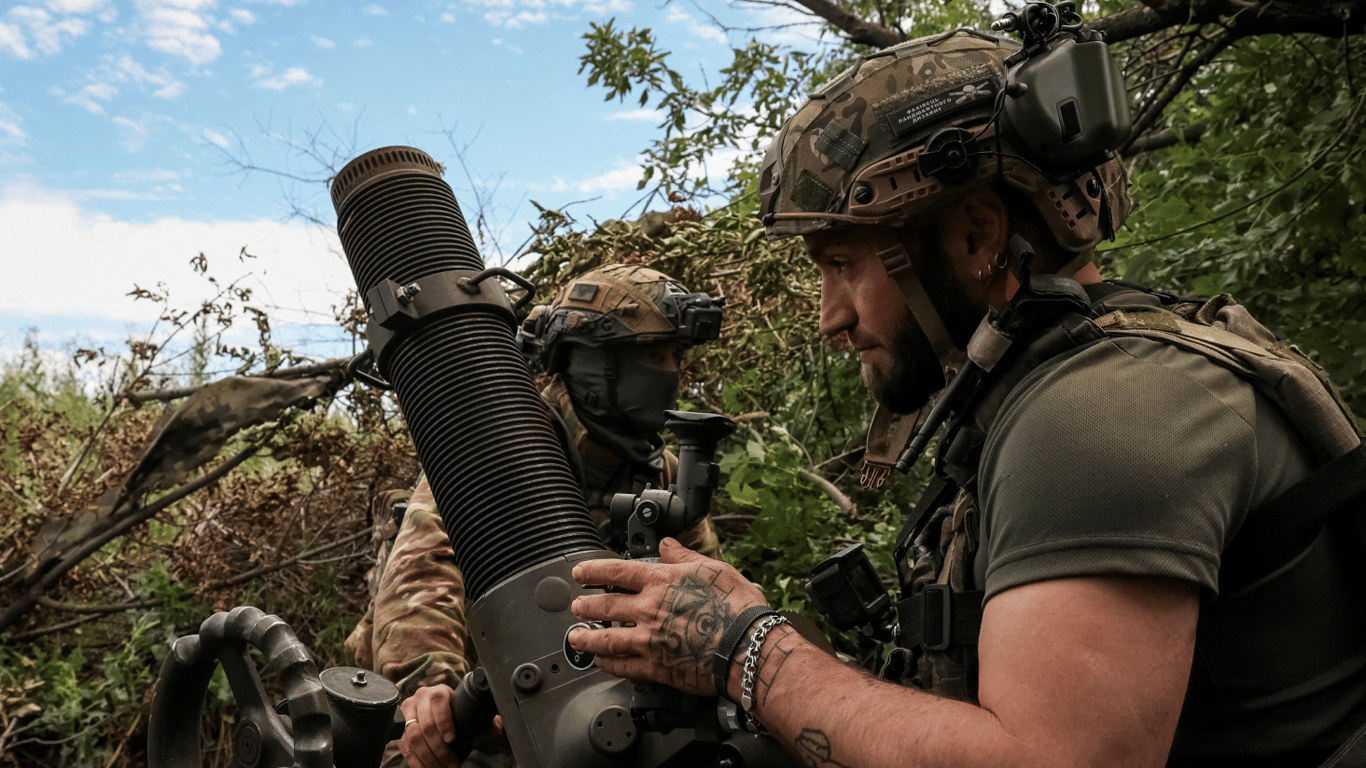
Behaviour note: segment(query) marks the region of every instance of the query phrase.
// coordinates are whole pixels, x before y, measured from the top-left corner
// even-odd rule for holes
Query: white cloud
[[[223,51],[217,38],[207,32],[211,27],[211,21],[206,12],[215,5],[215,0],[138,0],[139,27],[149,47],[160,52],[184,58],[194,64],[202,64],[216,59]]]
[[[529,24],[545,24],[548,20],[548,15],[543,12],[522,11],[517,13],[512,13],[505,11],[489,11],[484,14],[484,19],[495,26],[501,26],[511,29],[523,29]]]
[[[366,48],[373,47],[374,43],[370,39],[366,38],[359,38],[354,41],[353,44],[355,47],[362,48]]]
[[[376,4],[371,4],[366,6],[362,10],[362,14],[369,16],[387,17],[389,14],[388,10],[383,6]]]
[[[671,6],[667,18],[670,25],[675,27],[685,25],[692,34],[706,40],[723,44],[727,42],[727,38],[724,32],[711,24],[697,22],[690,14],[676,7]]]
[[[515,54],[519,55],[523,53],[523,49],[512,45],[500,38],[495,38],[490,41],[494,46],[503,47]]]
[[[31,59],[36,56],[27,45],[27,41],[21,29],[15,24],[0,22],[0,53],[6,53],[19,59]]]
[[[324,37],[314,36],[310,38],[316,48],[323,49],[334,49],[337,44],[333,41]]]
[[[202,133],[203,138],[215,145],[221,148],[227,148],[229,144],[228,140],[221,134],[211,129],[205,128]]]
[[[455,14],[447,12],[440,14],[439,21],[443,23],[455,23],[456,19]]]
[[[108,103],[117,93],[119,88],[109,83],[93,83],[85,86],[79,91],[63,99],[63,103],[70,103],[81,107],[93,113],[101,115],[105,114],[103,106],[98,102],[103,101]]]
[[[57,191],[44,189],[27,179],[0,186],[0,231],[6,232],[6,252],[24,257],[5,260],[10,279],[0,284],[0,312],[15,314],[45,326],[44,317],[74,316],[90,319],[90,324],[130,322],[149,325],[159,314],[155,305],[124,296],[135,284],[150,289],[164,282],[176,307],[194,309],[206,295],[207,283],[190,269],[188,260],[203,251],[220,286],[244,277],[243,287],[252,287],[257,302],[286,306],[286,311],[271,318],[279,323],[304,321],[302,310],[328,310],[354,283],[332,235],[298,223],[283,224],[265,219],[233,221],[191,221],[170,216],[137,224],[90,211],[81,203],[83,199],[137,195],[126,191]],[[60,264],[69,276],[60,292],[32,291],[29,286],[48,283],[52,264]],[[237,256],[243,245],[256,259],[241,261]]]
[[[244,9],[231,9],[230,14],[231,18],[238,23],[245,26],[254,24],[258,19],[251,11]]]
[[[633,4],[627,0],[610,0],[604,3],[593,2],[585,3],[581,10],[585,15],[594,16],[601,16],[628,12],[632,10]],[[565,2],[565,0],[553,0],[556,2]]]
[[[128,55],[123,55],[111,63],[107,63],[94,71],[90,77],[99,81],[124,83],[131,82],[141,88],[155,87],[154,96],[165,99],[173,99],[184,91],[184,86],[164,67],[159,68],[154,72],[150,72]]]
[[[622,120],[629,121],[636,121],[656,123],[662,119],[662,113],[657,110],[647,109],[636,109],[632,110],[612,113],[606,116],[605,120],[612,121]]]
[[[178,172],[161,168],[149,169],[151,170],[123,171],[114,173],[112,177],[114,181],[121,184],[154,183],[179,181],[181,176]]]
[[[46,4],[47,8],[55,13],[66,14],[87,14],[104,9],[107,5],[107,0],[48,0]]]
[[[269,64],[249,64],[249,76],[252,78],[257,78],[262,77],[270,72],[273,67]]]
[[[316,78],[300,67],[291,67],[282,76],[259,81],[254,86],[274,90],[282,90],[293,85],[306,84],[322,85],[322,80]]]
[[[178,82],[173,82],[157,90],[153,93],[154,97],[172,101],[185,91],[184,83]]]
[[[108,55],[103,62],[89,71],[86,76],[91,82],[76,93],[62,100],[66,103],[73,103],[97,114],[105,114],[100,101],[109,102],[119,91],[121,86],[130,84],[142,90],[154,89],[153,96],[167,100],[176,99],[185,89],[184,84],[179,81],[164,67],[149,71],[129,55],[125,54],[115,58]],[[60,97],[63,93],[61,88],[54,86],[49,89],[49,93]]]
[[[643,170],[639,165],[622,163],[618,168],[595,177],[579,182],[576,186],[579,192],[592,193],[598,192],[607,193],[614,193],[629,190],[634,190],[643,176]]]
[[[146,139],[150,131],[142,125],[128,118],[121,116],[112,117],[112,122],[121,128],[121,139],[125,150],[131,153],[139,152],[146,146]]]
[[[9,145],[23,145],[26,135],[21,126],[21,118],[4,103],[0,103],[0,148]]]
[[[18,57],[28,59],[35,57],[34,51],[27,46],[30,37],[37,52],[50,55],[61,51],[63,44],[89,32],[91,24],[83,19],[70,17],[57,19],[45,9],[26,6],[18,6],[11,9],[5,16],[11,23],[0,24],[0,50],[8,50]]]

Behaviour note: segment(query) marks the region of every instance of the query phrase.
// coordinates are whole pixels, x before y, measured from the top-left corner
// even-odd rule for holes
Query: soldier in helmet
[[[1100,40],[1091,39],[1065,6],[1027,5],[1025,45],[969,30],[911,41],[865,57],[812,95],[775,137],[761,170],[760,214],[771,238],[801,236],[822,275],[821,331],[857,353],[867,388],[885,410],[869,438],[865,485],[878,487],[894,464],[911,460],[945,418],[930,488],[909,514],[895,553],[901,583],[894,618],[871,608],[867,627],[896,643],[881,681],[844,666],[795,632],[734,569],[664,542],[661,563],[587,561],[575,567],[579,582],[619,589],[578,597],[571,609],[584,621],[612,621],[608,629],[573,629],[568,641],[608,672],[739,701],[752,729],[768,731],[810,766],[1316,766],[1342,743],[1366,744],[1366,579],[1362,569],[1362,446],[1356,422],[1318,369],[1226,297],[1164,309],[1162,296],[1100,279],[1093,246],[1122,224],[1129,206],[1123,170],[1113,153],[1128,131],[1123,85]],[[848,589],[818,593],[843,608],[877,605],[852,579]],[[1355,484],[1357,499],[1345,505],[1314,485]],[[699,611],[723,621],[690,622]]]
[[[676,476],[677,458],[663,445],[664,411],[678,407],[679,367],[686,348],[718,338],[722,303],[700,293],[691,293],[660,271],[636,264],[599,267],[571,281],[550,305],[535,307],[522,325],[518,338],[533,364],[551,378],[543,394],[594,521],[608,546],[623,549],[624,537],[611,527],[609,504],[615,493],[639,493],[647,487],[668,488]],[[463,580],[425,475],[409,498],[391,545],[380,554],[371,609],[346,641],[360,665],[394,680],[407,700],[404,707],[449,718],[449,706],[430,706],[431,701],[443,701],[471,665],[471,646],[464,634],[465,597]],[[680,536],[685,545],[709,559],[720,557],[716,532],[708,517]],[[402,757],[391,744],[384,765],[398,765]]]

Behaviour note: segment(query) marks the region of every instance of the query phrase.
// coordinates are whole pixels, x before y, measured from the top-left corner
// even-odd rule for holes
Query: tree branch
[[[900,31],[886,28],[863,19],[829,0],[797,0],[795,1],[831,25],[844,32],[852,43],[869,45],[879,49],[886,48],[908,39]]]
[[[257,377],[287,379],[304,377],[345,367],[351,358],[338,358],[321,362],[264,372],[250,375]],[[151,401],[168,401],[187,397],[209,384],[162,390],[153,390],[125,394],[127,401],[135,405]]]
[[[1366,30],[1366,0],[1339,0],[1335,2],[1319,2],[1315,0],[1262,0],[1251,4],[1241,0],[1156,0],[1157,9],[1145,6],[1091,21],[1086,26],[1104,33],[1108,42],[1114,43],[1139,37],[1173,26],[1222,23],[1235,30],[1239,37],[1253,35],[1307,33],[1330,37],[1339,37],[1345,34],[1359,34]]]
[[[1131,136],[1136,138],[1153,126],[1166,108],[1190,82],[1198,72],[1211,62],[1217,55],[1226,49],[1237,39],[1238,33],[1230,29],[1226,29],[1183,66],[1178,75],[1167,87],[1164,92],[1155,99],[1133,123]],[[1132,140],[1120,151],[1126,153]]]
[[[798,471],[801,476],[819,487],[829,498],[835,502],[842,512],[851,516],[857,516],[857,506],[830,481],[811,471],[803,468]]]
[[[1147,152],[1166,148],[1181,143],[1197,143],[1207,129],[1207,123],[1202,122],[1187,127],[1178,132],[1171,129],[1165,129],[1148,133],[1132,140],[1126,147],[1122,153],[1123,157],[1131,157]]]
[[[23,596],[11,603],[0,617],[0,632],[10,627],[26,612],[68,571],[105,544],[194,492],[217,481],[256,452],[257,446],[251,446],[239,452],[223,464],[195,481],[186,484],[159,499],[154,503],[126,517],[100,535],[91,538],[53,567]]]

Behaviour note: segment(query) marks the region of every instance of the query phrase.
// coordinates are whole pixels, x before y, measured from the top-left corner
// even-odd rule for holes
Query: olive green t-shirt
[[[1313,468],[1313,457],[1277,407],[1241,378],[1199,354],[1147,338],[1111,336],[1039,367],[1011,392],[987,435],[980,467],[980,544],[973,571],[988,600],[1016,586],[1056,578],[1105,575],[1170,576],[1198,583],[1204,596],[1191,683],[1172,753],[1172,765],[1259,765],[1258,755],[1277,765],[1312,765],[1366,716],[1366,576],[1346,537],[1328,529],[1303,558],[1231,595],[1220,594],[1219,557],[1250,513],[1300,480]],[[1275,756],[1300,755],[1287,762]]]

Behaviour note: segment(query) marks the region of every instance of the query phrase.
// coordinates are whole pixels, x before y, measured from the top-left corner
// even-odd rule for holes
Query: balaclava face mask
[[[593,439],[629,461],[642,462],[652,459],[662,447],[661,431],[665,421],[664,411],[676,408],[679,377],[677,371],[666,371],[646,364],[645,359],[651,348],[647,345],[620,345],[597,347],[576,344],[570,348],[567,364],[562,374],[576,413]]]

